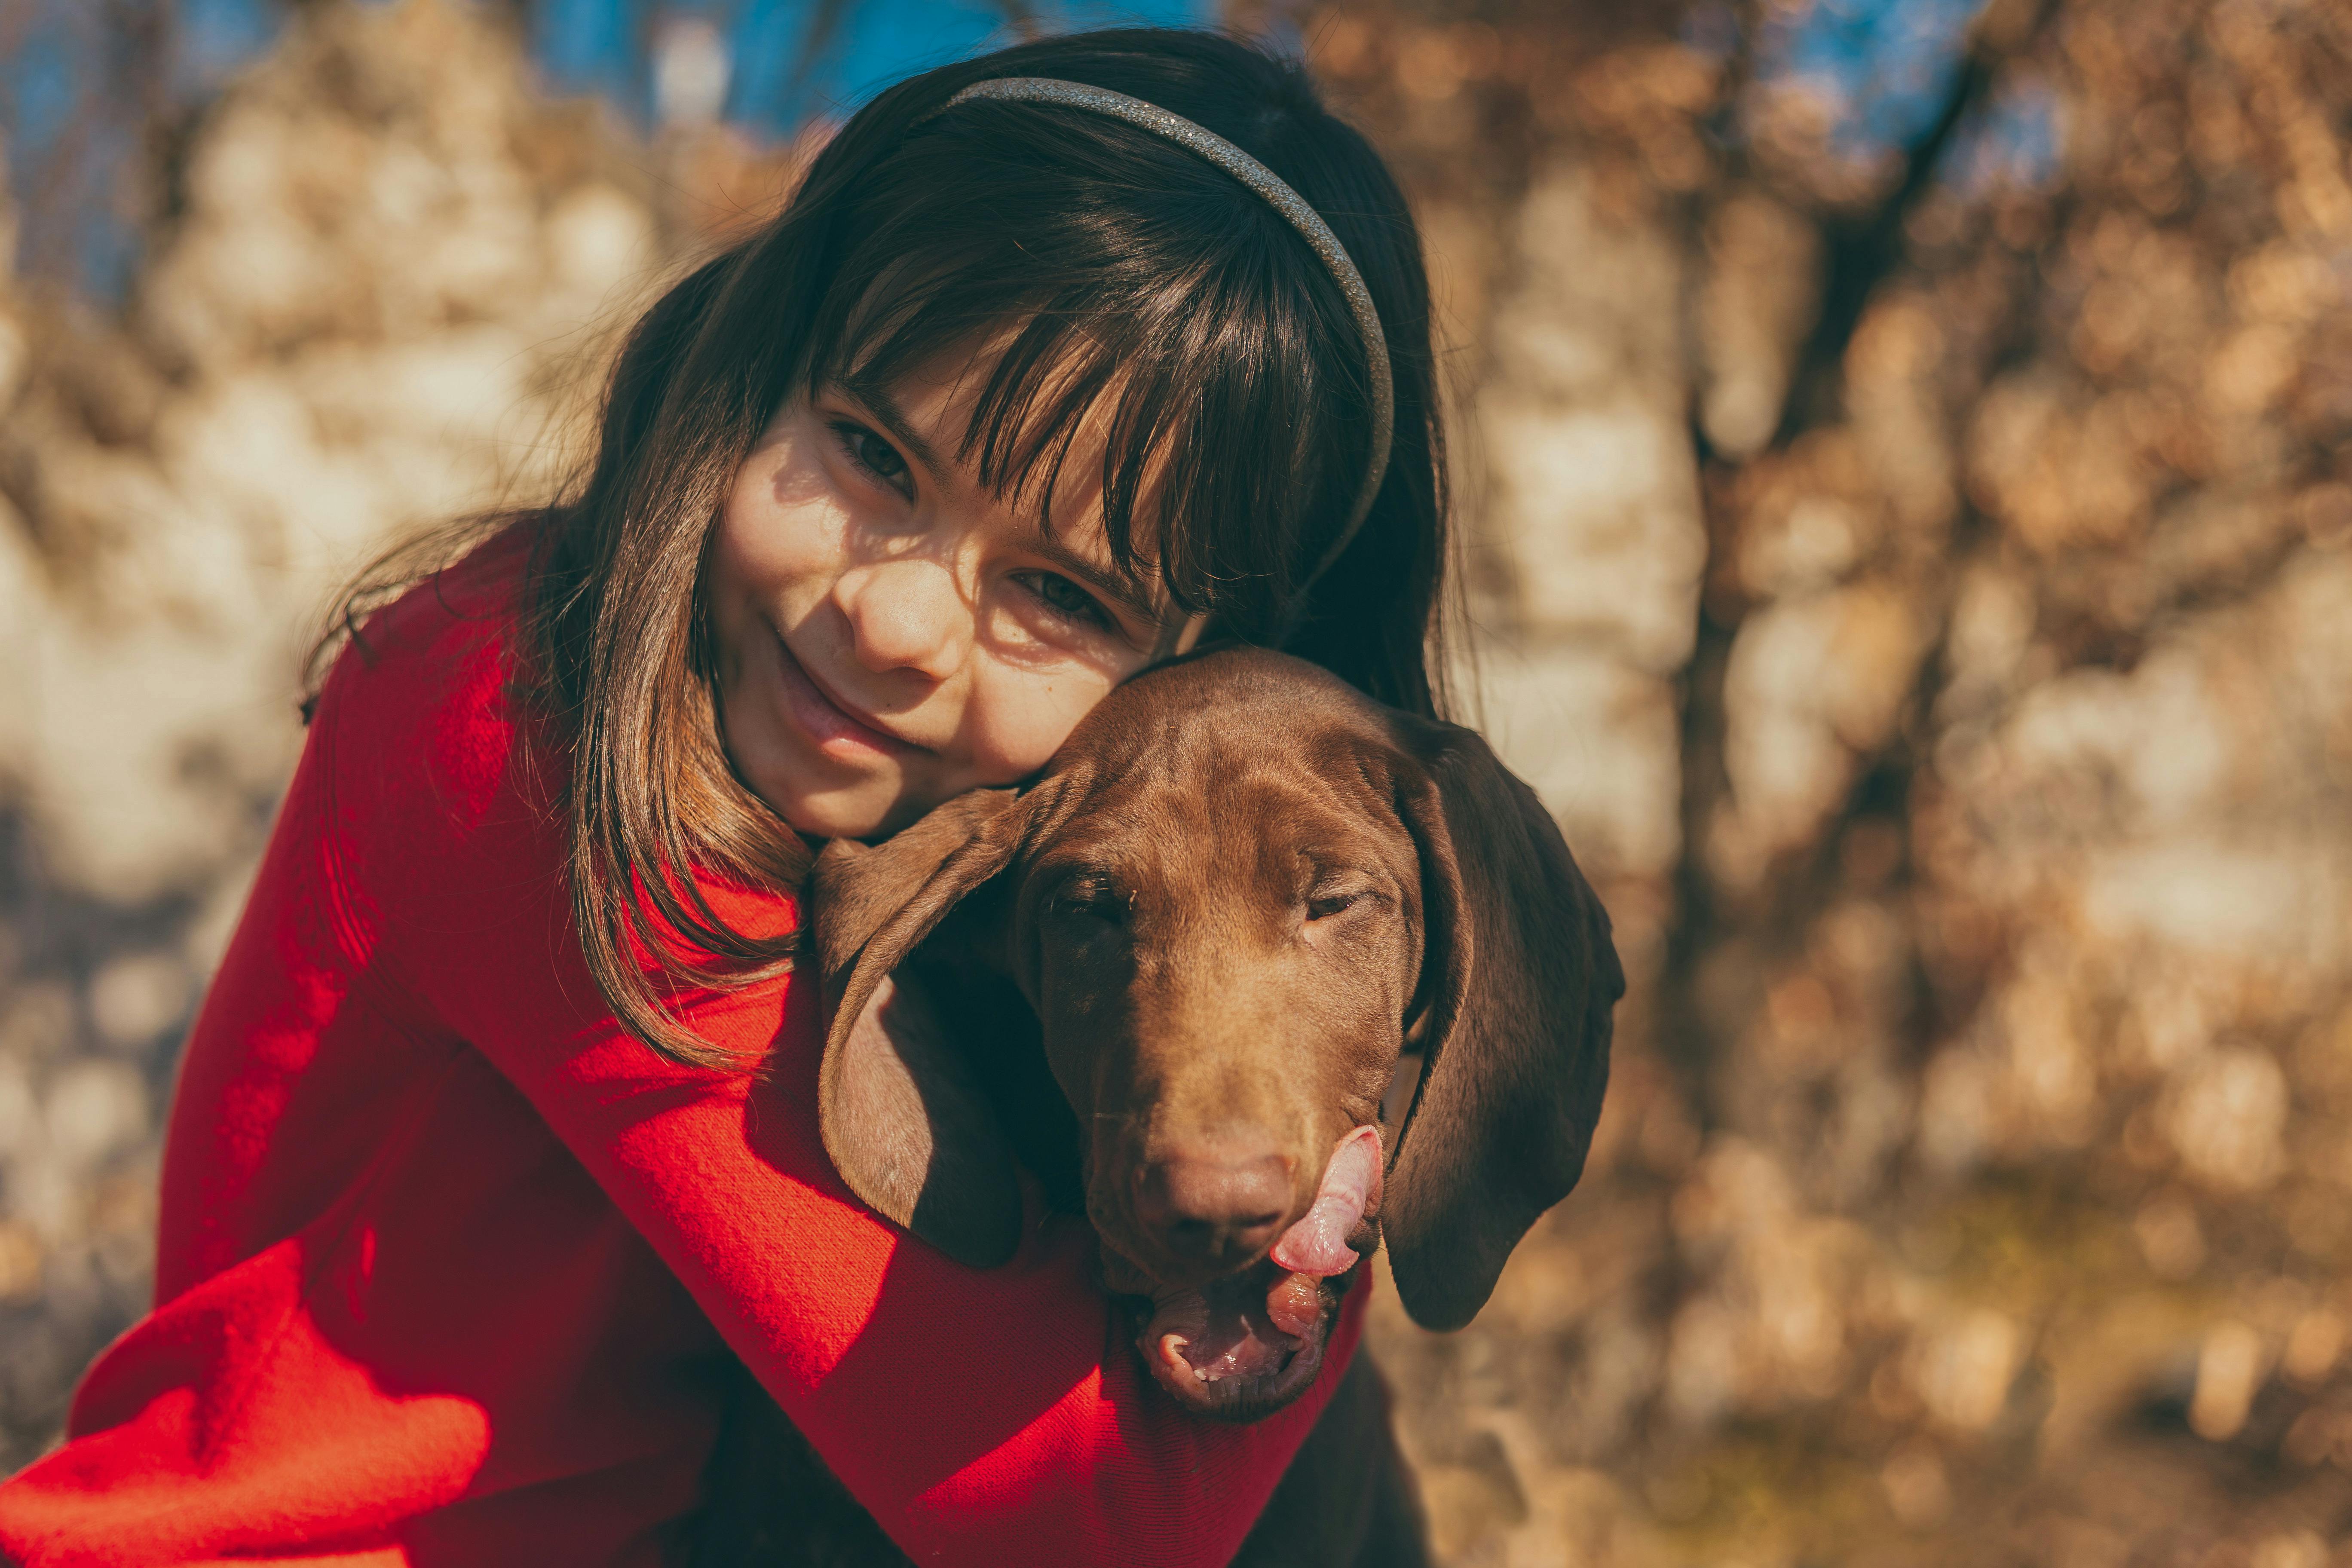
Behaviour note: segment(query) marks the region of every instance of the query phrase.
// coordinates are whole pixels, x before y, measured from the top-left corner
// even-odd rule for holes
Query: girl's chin
[[[763,798],[793,830],[814,838],[869,838],[892,831],[898,825],[894,813],[886,808],[868,807],[830,797],[803,798],[780,798],[762,791]]]
[[[893,833],[920,817],[946,796],[936,796],[894,759],[877,756],[845,759],[809,745],[805,738],[773,721],[772,715],[754,709],[751,721],[733,727],[732,732],[747,738],[749,756],[730,749],[738,774],[793,830],[814,838],[875,838]]]
[[[908,782],[896,766],[860,768],[808,747],[801,737],[771,723],[762,730],[748,724],[735,728],[735,734],[749,734],[751,755],[732,754],[738,776],[793,830],[813,837],[869,837],[892,830],[922,813],[904,806]]]
[[[816,838],[871,838],[891,834],[921,816],[928,806],[908,801],[897,790],[782,790],[755,787],[757,793],[794,831]]]

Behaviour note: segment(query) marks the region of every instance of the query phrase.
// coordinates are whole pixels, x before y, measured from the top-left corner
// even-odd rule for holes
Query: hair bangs
[[[1105,540],[1116,569],[1136,585],[1159,583],[1177,612],[1213,612],[1242,636],[1271,626],[1292,587],[1313,526],[1338,527],[1369,455],[1362,343],[1319,263],[1276,212],[1222,172],[1176,151],[1177,169],[1203,186],[1201,202],[1171,218],[1163,192],[1133,216],[1054,192],[1030,224],[961,222],[960,184],[931,176],[919,182],[923,196],[852,240],[835,278],[863,280],[819,310],[806,363],[806,389],[830,384],[867,397],[917,373],[981,376],[957,454],[993,492],[1026,505],[1047,531],[1075,460],[1091,457]]]

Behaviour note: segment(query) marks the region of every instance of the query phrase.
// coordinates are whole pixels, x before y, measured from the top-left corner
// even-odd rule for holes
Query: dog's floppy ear
[[[849,1188],[875,1210],[968,1266],[989,1268],[1008,1260],[1018,1247],[1023,1205],[1010,1147],[970,1064],[950,1039],[936,1007],[911,973],[893,973],[960,900],[1004,867],[1018,839],[1022,808],[1013,791],[992,788],[956,797],[878,846],[835,839],[817,857],[811,899],[829,1021],[818,1086],[819,1123],[826,1150]]]
[[[1399,772],[1399,808],[1421,851],[1425,929],[1423,988],[1424,1066],[1388,1179],[1381,1225],[1400,1296],[1412,1317],[1427,1329],[1460,1328],[1485,1304],[1512,1248],[1538,1216],[1570,1192],[1580,1175],[1606,1086],[1613,1005],[1625,988],[1606,912],[1579,871],[1550,814],[1471,731],[1414,719],[1398,726],[1411,759]]]

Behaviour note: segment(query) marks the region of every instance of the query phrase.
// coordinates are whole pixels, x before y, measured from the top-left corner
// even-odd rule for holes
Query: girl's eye
[[[869,475],[905,495],[910,489],[907,482],[909,468],[904,458],[887,442],[868,428],[850,421],[836,421],[831,426],[854,464]]]
[[[1114,635],[1119,630],[1117,622],[1096,597],[1067,578],[1045,572],[1024,572],[1014,574],[1014,579],[1057,616]]]

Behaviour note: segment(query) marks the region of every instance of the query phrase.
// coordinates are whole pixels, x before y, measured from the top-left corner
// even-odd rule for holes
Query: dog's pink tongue
[[[1339,1142],[1329,1159],[1317,1198],[1307,1214],[1285,1232],[1272,1250],[1273,1261],[1286,1271],[1320,1278],[1341,1274],[1357,1263],[1358,1256],[1345,1240],[1380,1197],[1381,1176],[1381,1143],[1377,1127],[1360,1126]]]

